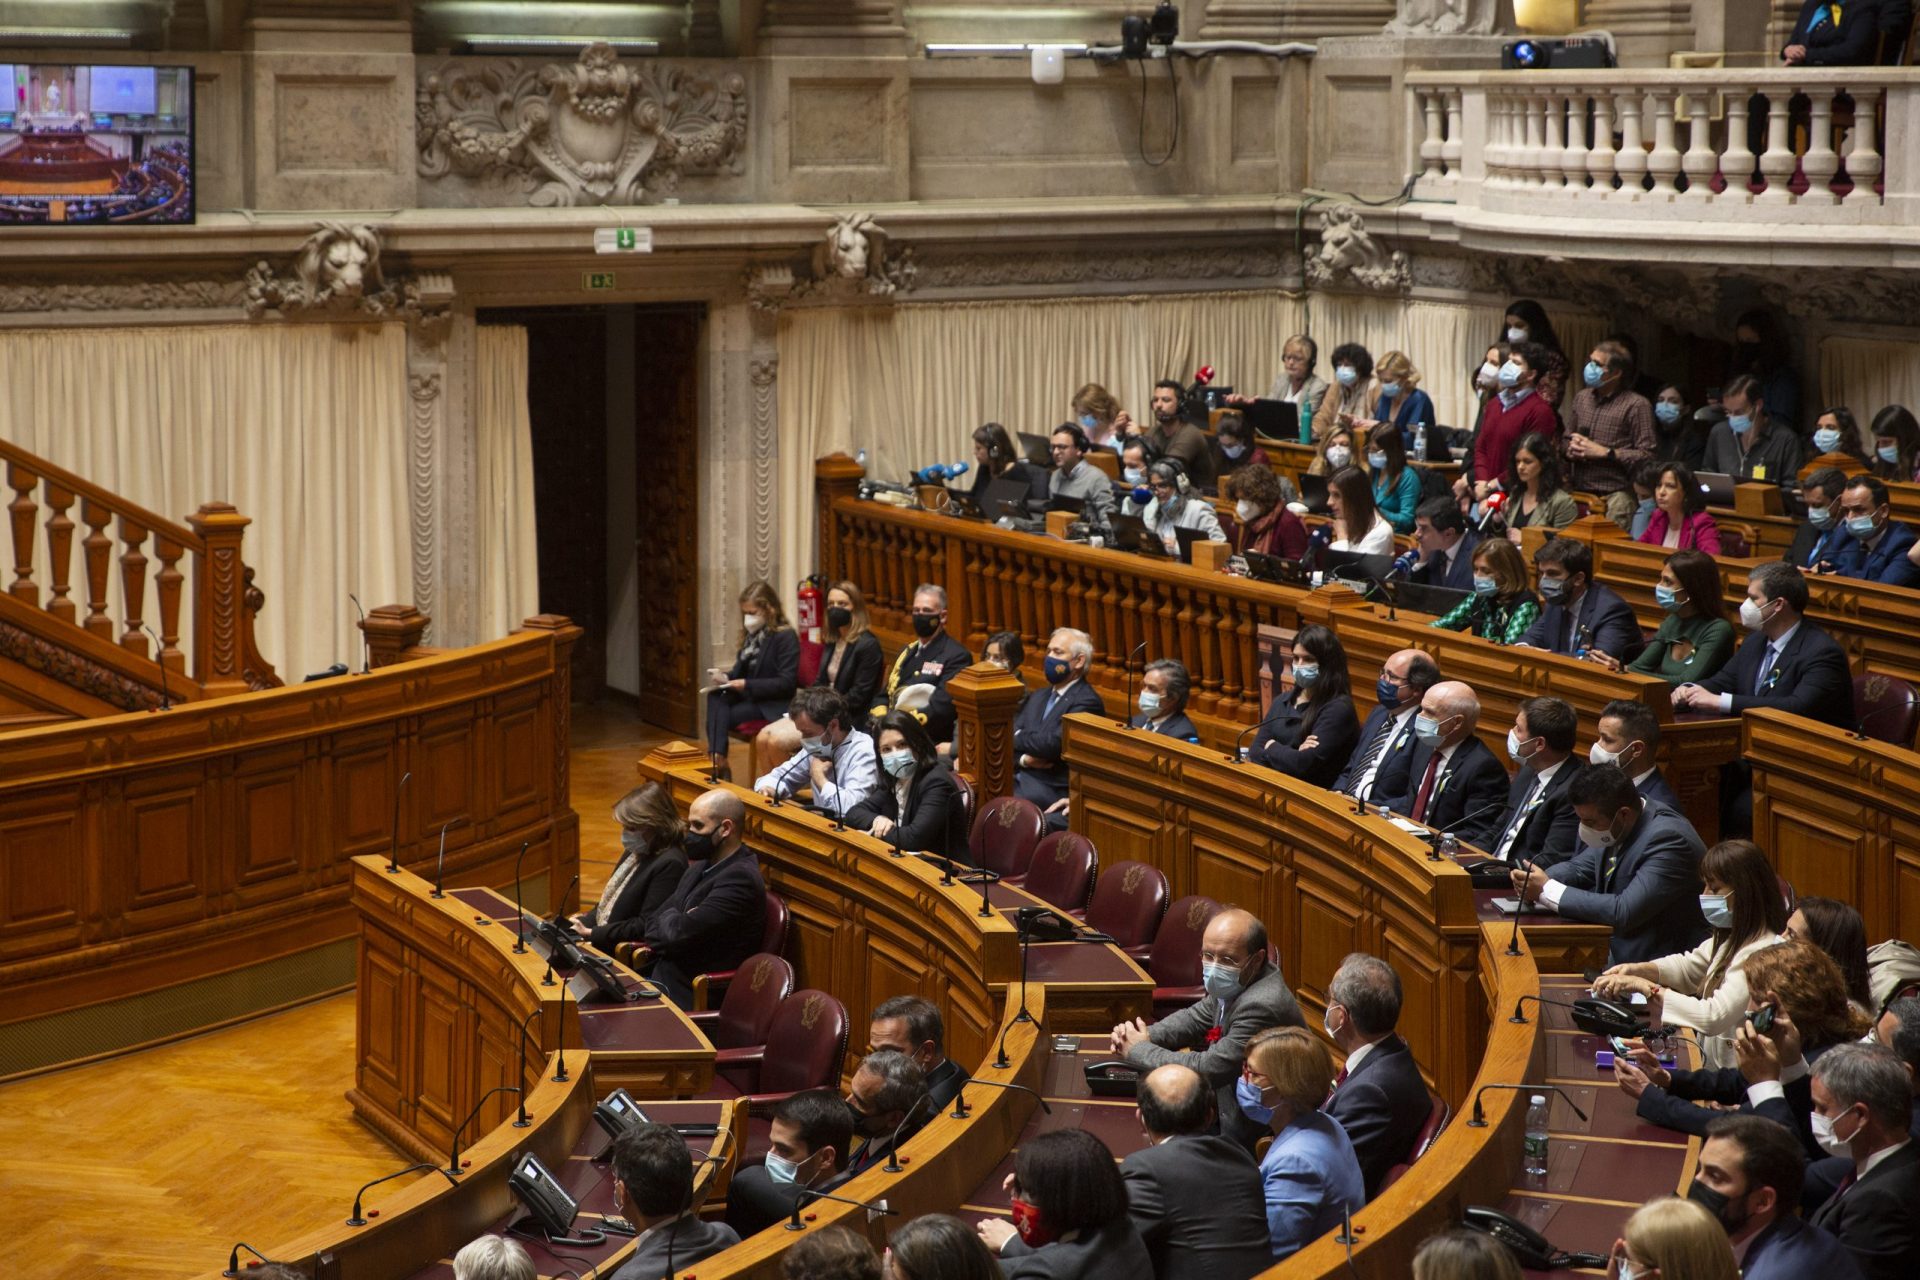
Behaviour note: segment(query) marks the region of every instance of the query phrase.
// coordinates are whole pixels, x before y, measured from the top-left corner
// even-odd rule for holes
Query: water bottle
[[[1313,443],[1313,437],[1311,425],[1313,413],[1313,406],[1303,399],[1298,406],[1299,436],[1299,442],[1303,444],[1309,444]]]
[[[1523,1171],[1529,1178],[1544,1179],[1548,1172],[1549,1134],[1549,1106],[1545,1094],[1535,1094],[1530,1096],[1530,1105],[1525,1124]]]
[[[1413,457],[1418,460],[1425,460],[1427,456],[1427,435],[1425,423],[1417,423],[1414,438],[1414,446]]]

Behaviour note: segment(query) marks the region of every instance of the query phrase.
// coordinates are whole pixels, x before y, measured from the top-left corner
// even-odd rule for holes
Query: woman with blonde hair
[[[1314,455],[1307,469],[1307,474],[1329,476],[1354,463],[1353,432],[1346,428],[1338,428],[1319,436]]]
[[[674,892],[689,862],[682,846],[686,828],[662,785],[651,781],[625,795],[613,806],[613,818],[620,825],[622,852],[595,905],[573,918],[575,925],[598,948],[609,953],[617,943],[640,940],[652,915]]]
[[[1669,1196],[1647,1202],[1628,1219],[1621,1238],[1617,1238],[1610,1253],[1609,1276],[1617,1280],[1738,1280],[1739,1272],[1725,1228],[1706,1208],[1690,1200]]]
[[[1486,1233],[1465,1228],[1453,1228],[1428,1237],[1421,1245],[1413,1260],[1413,1280],[1521,1280],[1521,1272],[1510,1251]]]
[[[857,584],[844,580],[832,583],[824,593],[821,635],[825,647],[812,684],[833,688],[845,695],[849,707],[864,721],[866,710],[877,702],[884,673],[884,659],[879,641],[872,633],[863,594]],[[763,727],[754,740],[756,771],[761,776],[799,750],[801,736],[787,714]]]
[[[1398,432],[1405,447],[1412,450],[1418,427],[1432,433],[1437,423],[1434,406],[1429,396],[1417,386],[1422,376],[1406,354],[1395,349],[1381,357],[1375,369],[1381,392],[1370,417],[1356,424],[1367,429],[1370,437],[1378,437],[1377,427],[1388,425]]]
[[[1128,417],[1115,397],[1102,385],[1090,382],[1082,386],[1072,397],[1070,409],[1092,445],[1118,452],[1125,437],[1124,425]]]
[[[755,721],[769,722],[782,716],[798,685],[799,642],[775,590],[762,579],[749,584],[738,598],[744,622],[735,662],[730,670],[710,669],[707,709],[707,736],[712,770],[719,778],[732,779],[728,760],[730,730]]]
[[[1271,1249],[1277,1261],[1287,1259],[1365,1205],[1364,1180],[1350,1140],[1339,1124],[1319,1109],[1331,1090],[1335,1071],[1325,1045],[1302,1027],[1284,1026],[1264,1030],[1251,1037],[1236,1088],[1236,1101],[1247,1119],[1271,1129],[1275,1137],[1259,1166],[1266,1200]]]

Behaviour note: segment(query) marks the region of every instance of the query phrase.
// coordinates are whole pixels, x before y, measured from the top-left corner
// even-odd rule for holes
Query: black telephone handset
[[[571,1228],[578,1209],[577,1203],[533,1154],[529,1153],[521,1156],[508,1175],[509,1188],[531,1216],[550,1237],[565,1237]]]
[[[1606,1267],[1608,1259],[1602,1255],[1563,1252],[1557,1249],[1539,1232],[1499,1210],[1487,1206],[1469,1205],[1462,1212],[1462,1226],[1490,1236],[1505,1247],[1523,1270],[1549,1271],[1569,1267]]]
[[[1089,1064],[1084,1069],[1084,1078],[1090,1094],[1096,1097],[1113,1097],[1132,1098],[1136,1096],[1138,1078],[1143,1074],[1139,1066],[1123,1060],[1112,1060]]]

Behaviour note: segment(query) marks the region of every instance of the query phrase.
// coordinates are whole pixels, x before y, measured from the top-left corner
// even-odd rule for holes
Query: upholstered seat
[[[718,1009],[697,1011],[689,1015],[717,1050],[727,1050],[764,1046],[770,1026],[781,1004],[793,989],[795,979],[791,964],[777,955],[762,953],[748,957],[735,972]]]
[[[1053,832],[1038,843],[1022,886],[1030,893],[1064,912],[1078,913],[1086,906],[1098,864],[1097,854],[1091,841],[1084,836],[1070,831]]]
[[[1146,967],[1155,985],[1153,1000],[1155,1017],[1160,1018],[1194,1003],[1203,995],[1200,953],[1204,932],[1211,919],[1223,909],[1219,902],[1201,895],[1188,895],[1174,902],[1162,917],[1151,946]]]
[[[1857,732],[1869,738],[1901,747],[1912,747],[1920,721],[1920,701],[1912,684],[1896,677],[1869,671],[1853,677],[1853,692]]]
[[[1413,1146],[1406,1160],[1391,1167],[1384,1176],[1376,1196],[1390,1187],[1408,1172],[1426,1153],[1444,1130],[1451,1114],[1448,1104],[1439,1096],[1430,1093],[1432,1109],[1417,1135]]]
[[[1112,935],[1116,944],[1138,959],[1144,959],[1150,952],[1152,941],[1166,910],[1169,894],[1167,877],[1156,868],[1138,861],[1124,861],[1106,868],[1096,880],[1084,917],[1088,927]]]
[[[1025,874],[1045,826],[1038,807],[1019,797],[1003,796],[987,801],[974,820],[968,839],[974,865],[999,873],[1003,878],[1017,879]]]
[[[844,1006],[832,995],[813,989],[801,989],[786,997],[779,1005],[768,1028],[764,1045],[720,1051],[716,1060],[717,1078],[705,1098],[746,1098],[752,1113],[765,1117],[780,1100],[807,1089],[837,1087],[851,1026]]]

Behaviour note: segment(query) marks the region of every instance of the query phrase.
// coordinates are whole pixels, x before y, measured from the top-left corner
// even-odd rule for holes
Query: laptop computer
[[[1258,437],[1284,441],[1297,441],[1299,437],[1299,417],[1297,404],[1286,401],[1261,398],[1241,407],[1242,416]]]
[[[1049,511],[1064,511],[1078,514],[1084,510],[1086,503],[1086,499],[1064,495],[1053,495],[1048,500],[1046,508]]]
[[[1405,581],[1394,584],[1393,595],[1396,606],[1417,612],[1444,616],[1472,593],[1467,591],[1442,586]]]
[[[946,491],[948,498],[946,513],[967,519],[986,519],[985,513],[975,502],[970,490],[954,486],[947,486]]]
[[[1733,475],[1707,472],[1696,472],[1696,479],[1706,497],[1708,507],[1730,508],[1734,506],[1734,493],[1737,480]]]
[[[1190,566],[1193,562],[1193,548],[1196,543],[1210,540],[1206,530],[1178,528],[1175,532],[1181,562]]]
[[[1049,470],[1053,467],[1050,436],[1042,435],[1026,432],[1018,432],[1018,440],[1025,460],[1031,465]]]
[[[1393,557],[1386,555],[1324,549],[1319,553],[1318,568],[1329,578],[1336,577],[1363,585],[1373,578],[1384,578],[1392,569]]]
[[[1149,530],[1142,517],[1116,513],[1110,519],[1111,540],[1115,548],[1148,556],[1166,557],[1165,548],[1158,535]]]
[[[979,505],[987,518],[996,520],[1008,516],[1023,518],[1027,516],[1031,490],[1029,484],[1020,480],[1002,477],[990,481],[982,492]]]
[[[1309,474],[1304,472],[1299,475],[1300,485],[1300,500],[1309,512],[1315,514],[1329,514],[1328,494],[1329,486],[1329,476]]]
[[[1304,565],[1298,560],[1270,556],[1250,551],[1243,554],[1248,567],[1250,577],[1259,581],[1304,586],[1309,584],[1310,576]]]

